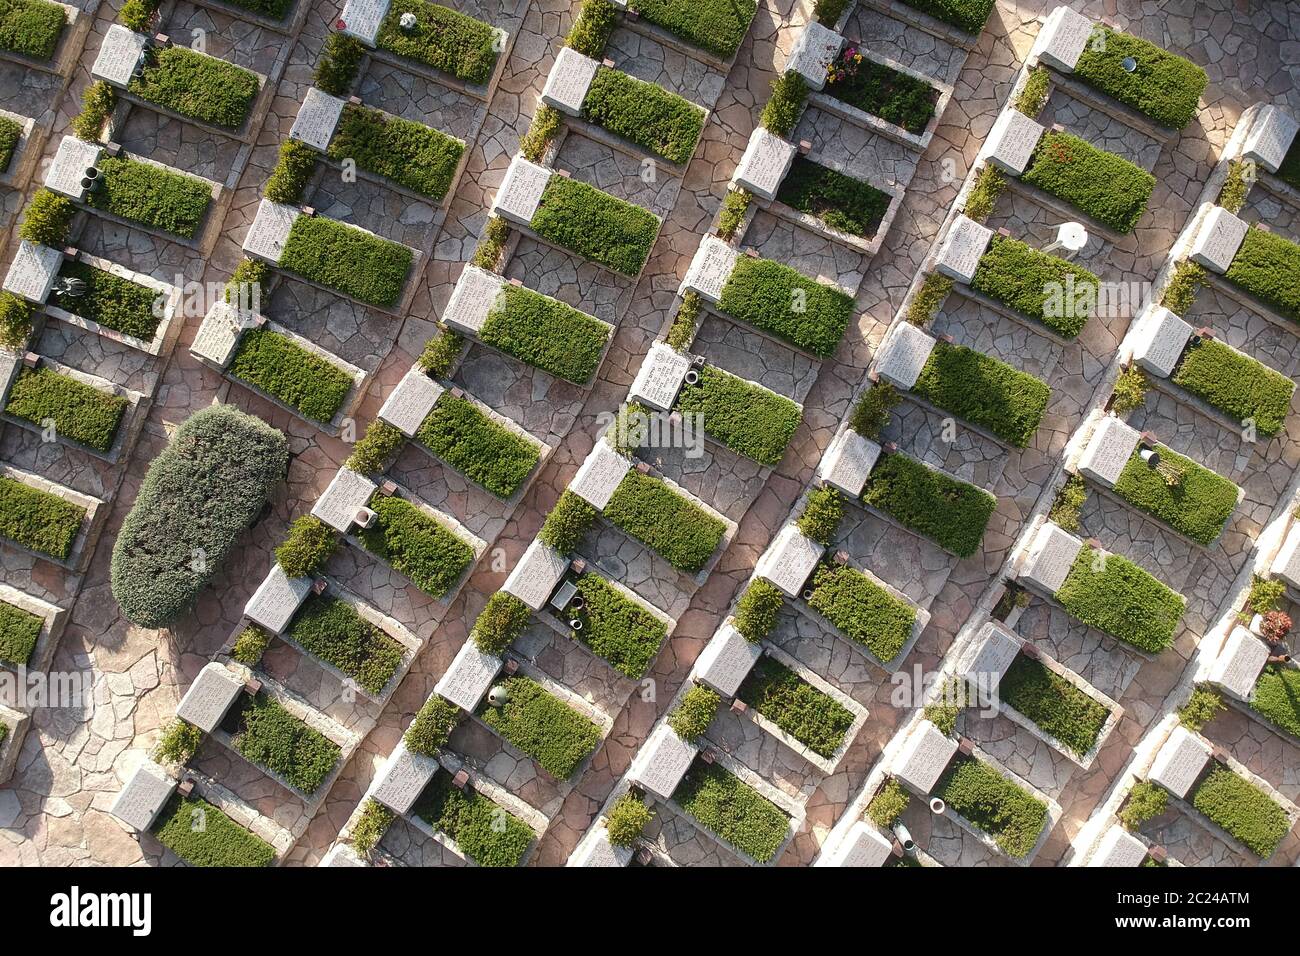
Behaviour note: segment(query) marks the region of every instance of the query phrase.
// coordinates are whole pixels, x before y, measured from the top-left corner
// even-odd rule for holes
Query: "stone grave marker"
[[[1039,528],[1027,549],[1018,577],[1037,586],[1049,594],[1055,594],[1063,584],[1083,546],[1082,540],[1068,533],[1048,520]]]
[[[569,558],[539,539],[534,539],[507,578],[501,589],[521,600],[535,611],[540,610],[563,577],[569,566]]]
[[[629,399],[641,401],[655,409],[663,411],[670,411],[692,362],[690,358],[676,351],[664,343],[656,342],[651,347],[630,389]]]
[[[149,829],[175,790],[177,782],[160,767],[146,760],[139,767],[117,796],[110,810],[111,814],[127,826],[143,833]]]
[[[806,80],[810,89],[820,91],[825,85],[828,67],[838,55],[844,40],[839,34],[815,21],[808,23],[798,37],[785,65],[785,71],[794,70]]]
[[[873,868],[882,866],[892,854],[892,842],[884,836],[872,825],[860,820],[853,824],[845,836],[823,860],[818,862],[818,866]]]
[[[338,843],[330,848],[320,862],[319,867],[364,867],[368,865],[359,858],[355,850],[348,844]]]
[[[490,688],[494,679],[503,666],[502,658],[481,652],[471,637],[464,642],[447,670],[435,685],[435,692],[447,700],[468,712],[472,712]]]
[[[408,437],[413,437],[444,391],[443,387],[416,366],[408,371],[385,401],[378,414],[381,419],[398,429]]]
[[[135,32],[120,24],[114,23],[109,26],[92,67],[92,78],[102,80],[119,89],[126,88],[144,53],[147,43],[147,36]]]
[[[1109,415],[1103,417],[1095,427],[1077,465],[1078,471],[1086,477],[1108,488],[1113,488],[1141,440],[1140,432],[1116,417]]]
[[[1243,626],[1234,626],[1219,655],[1209,668],[1207,680],[1243,702],[1249,700],[1269,655],[1268,646]]]
[[[20,241],[17,251],[4,280],[3,289],[35,303],[43,304],[48,297],[62,265],[63,255],[59,249],[33,243],[25,239]]]
[[[496,300],[506,281],[498,275],[468,264],[458,279],[443,314],[443,320],[448,326],[477,336],[481,331]]]
[[[321,152],[325,152],[334,134],[345,103],[343,99],[328,94],[312,85],[307,91],[290,131],[290,137]]]
[[[1016,109],[1005,109],[995,123],[988,139],[988,161],[1008,173],[1017,177],[1023,174],[1036,147],[1045,130],[1043,126]]]
[[[1088,867],[1136,867],[1141,865],[1148,853],[1146,845],[1122,826],[1117,824],[1111,826],[1102,837],[1087,864]]]
[[[350,530],[358,510],[366,506],[378,486],[365,476],[342,466],[313,507],[310,513],[341,533],[346,533]]]
[[[651,735],[636,756],[629,771],[629,778],[651,793],[663,799],[669,799],[698,753],[698,747],[682,739],[664,722]]]
[[[703,238],[698,247],[679,291],[694,291],[707,300],[716,304],[740,256],[739,251],[720,239],[711,235]]]
[[[234,354],[245,326],[238,309],[223,300],[217,300],[205,316],[190,347],[191,354],[208,361],[223,369],[227,366]]]
[[[412,752],[402,740],[381,770],[378,782],[371,794],[372,797],[399,815],[407,814],[440,767],[437,759]]]
[[[1243,158],[1251,160],[1271,173],[1277,173],[1300,129],[1300,123],[1278,106],[1270,104],[1263,107],[1258,114],[1244,143]]]
[[[313,587],[311,578],[290,578],[276,562],[245,606],[244,613],[250,620],[274,634],[282,633]]]
[[[221,663],[212,662],[205,665],[187,691],[177,708],[176,715],[206,733],[212,732],[220,723],[228,710],[243,690],[244,682]]]
[[[1192,260],[1221,275],[1227,271],[1236,255],[1249,228],[1247,223],[1222,207],[1216,205],[1212,207],[1204,219],[1194,238],[1189,255]]]
[[[980,636],[962,676],[966,678],[973,688],[982,693],[990,692],[1000,685],[1000,681],[1019,653],[1022,642],[996,621],[988,621],[981,630]]]
[[[247,232],[243,244],[244,251],[274,264],[278,263],[293,224],[302,213],[294,207],[262,199],[259,204],[254,221]]]
[[[880,378],[904,390],[910,390],[915,384],[935,347],[936,339],[918,327],[907,322],[899,322],[893,329],[882,344],[874,362],[874,369]]]
[[[1193,332],[1192,326],[1168,309],[1151,303],[1139,318],[1134,329],[1133,360],[1144,369],[1160,377],[1166,378],[1171,375]]]
[[[696,678],[712,687],[725,697],[734,697],[746,677],[762,655],[762,644],[746,640],[728,619],[718,630],[697,659],[693,668]]]
[[[1065,73],[1072,73],[1089,40],[1093,27],[1092,21],[1065,6],[1058,6],[1049,16],[1038,36],[1035,45],[1040,61]]]
[[[765,578],[790,597],[800,597],[803,587],[824,554],[825,548],[802,533],[795,524],[789,523],[782,528],[772,543],[759,559],[754,572]]]
[[[823,481],[836,487],[852,498],[856,498],[860,495],[871,472],[881,452],[881,446],[850,428],[844,428],[833,441],[818,464],[817,477]]]
[[[358,39],[368,46],[374,46],[381,25],[389,9],[389,0],[347,0],[340,17],[344,24],[340,31]]]
[[[523,225],[530,225],[540,203],[544,191],[554,173],[549,169],[529,161],[520,155],[516,154],[493,201],[492,212]]]
[[[958,282],[969,284],[973,278],[979,263],[992,238],[993,231],[963,215],[958,215],[953,221],[936,257],[935,267],[938,272]]]
[[[561,49],[547,77],[541,96],[544,103],[575,118],[580,115],[583,102],[600,63],[567,46]]]
[[[631,460],[618,453],[605,440],[597,440],[592,449],[569,485],[569,489],[598,510],[603,510],[632,466]]]
[[[1283,545],[1271,566],[1271,573],[1280,576],[1294,589],[1300,589],[1300,522],[1292,525],[1287,535]]]
[[[958,742],[944,734],[928,720],[924,720],[913,730],[892,762],[892,774],[919,794],[928,795],[941,777],[958,748]]]
[[[1157,754],[1148,775],[1150,780],[1164,787],[1179,798],[1185,798],[1193,785],[1211,759],[1212,749],[1208,743],[1181,726],[1177,726]]]
[[[634,852],[631,847],[616,847],[610,842],[608,831],[604,825],[595,827],[587,833],[574,850],[566,863],[566,867],[624,867],[630,863]]]
[[[782,182],[789,170],[799,147],[759,125],[753,132],[744,154],[733,176],[733,182],[767,200],[774,200]]]
[[[84,200],[85,190],[81,184],[87,168],[97,164],[103,148],[98,143],[88,143],[72,135],[66,135],[61,142],[46,174],[44,185],[54,191],[78,201]]]

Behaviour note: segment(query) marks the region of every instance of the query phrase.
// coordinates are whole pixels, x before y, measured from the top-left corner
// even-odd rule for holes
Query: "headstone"
[[[566,46],[561,49],[546,80],[541,97],[544,103],[571,116],[580,116],[583,102],[593,79],[600,66],[599,62],[583,55],[576,50]]]
[[[529,161],[520,155],[516,154],[493,201],[492,212],[523,225],[530,225],[554,171]]]
[[[1086,865],[1090,867],[1136,867],[1142,864],[1148,853],[1146,845],[1140,840],[1121,826],[1117,824],[1111,826],[1102,837]]]
[[[988,139],[988,161],[1014,177],[1023,174],[1045,129],[1042,125],[1013,108],[1005,109],[994,124]]]
[[[97,164],[103,148],[99,144],[86,142],[72,135],[67,135],[62,140],[46,174],[44,185],[54,191],[78,201],[84,200],[85,191],[81,184],[87,168]]]
[[[120,821],[136,831],[144,832],[149,829],[175,790],[177,782],[160,767],[146,760],[137,770],[118,795],[109,812]]]
[[[277,562],[271,569],[245,606],[244,613],[250,620],[274,634],[282,633],[306,598],[312,588],[312,580],[308,578],[290,578]]]
[[[1181,726],[1177,726],[1158,752],[1148,774],[1148,779],[1162,786],[1179,798],[1185,798],[1193,785],[1211,759],[1212,749],[1208,743]]]
[[[881,452],[881,446],[850,428],[844,428],[833,441],[819,463],[816,476],[823,481],[836,487],[852,498],[859,497]]]
[[[659,726],[647,740],[634,759],[628,773],[629,779],[661,799],[670,799],[673,793],[698,753],[698,748],[692,743],[683,740],[665,723]]]
[[[935,266],[938,272],[963,284],[969,284],[973,278],[979,263],[992,238],[993,231],[963,215],[958,215],[953,221],[937,255]]]
[[[328,94],[313,86],[309,86],[290,131],[290,137],[307,145],[321,152],[325,152],[332,139],[345,103],[343,99]]]
[[[278,263],[293,225],[301,213],[297,208],[262,199],[259,204],[254,221],[247,232],[243,244],[243,249],[247,252],[274,264]]]
[[[368,46],[374,46],[381,25],[389,9],[389,0],[347,0],[340,17],[344,25],[340,31],[358,39]]]
[[[1236,255],[1249,228],[1247,223],[1222,207],[1216,205],[1212,207],[1204,219],[1193,240],[1189,255],[1192,260],[1208,269],[1221,274],[1226,273]]]
[[[739,251],[717,237],[705,236],[696,251],[679,291],[694,291],[710,302],[717,303],[740,255]]]
[[[358,510],[366,506],[377,487],[376,483],[347,467],[341,467],[326,489],[313,506],[311,514],[341,533],[346,533],[350,530]]]
[[[413,437],[444,391],[443,387],[416,366],[409,370],[386,400],[378,413],[379,418],[398,429],[408,437]]]
[[[1035,43],[1040,61],[1065,73],[1072,73],[1087,44],[1093,28],[1092,21],[1065,6],[1059,6],[1049,16]]]
[[[942,733],[934,724],[927,720],[921,722],[906,740],[892,762],[892,774],[919,794],[926,795],[930,793],[941,777],[958,748],[958,742]]]
[[[1192,326],[1168,309],[1151,303],[1139,317],[1132,334],[1134,339],[1132,356],[1134,361],[1145,370],[1163,378],[1169,377],[1176,366],[1193,332]]]
[[[818,861],[817,866],[823,866],[866,868],[874,868],[882,866],[892,854],[892,843],[874,826],[860,820],[855,822],[841,841],[825,856]]]
[[[562,579],[569,566],[569,558],[539,539],[534,539],[507,578],[501,589],[518,598],[534,610],[540,610]]]
[[[572,480],[568,489],[599,510],[603,510],[632,466],[631,460],[613,449],[606,441],[598,440]]]
[[[472,712],[486,694],[503,665],[501,658],[481,652],[471,637],[464,642],[447,670],[435,685],[435,693],[466,711]]]
[[[63,261],[62,251],[22,239],[3,283],[3,289],[35,303],[43,304],[48,297]]]
[[[1045,592],[1054,595],[1062,586],[1083,546],[1083,541],[1049,521],[1044,523],[1038,530],[1028,547],[1018,577],[1039,587]]]
[[[762,645],[744,638],[728,620],[717,631],[696,660],[693,671],[696,678],[712,687],[726,698],[734,697],[746,677],[762,655]]]
[[[211,662],[202,669],[182,699],[176,711],[176,715],[206,733],[210,733],[219,725],[229,708],[243,690],[244,682],[221,663]]]
[[[597,826],[588,831],[570,856],[566,864],[567,867],[623,867],[629,865],[634,853],[631,847],[616,847],[610,842],[608,831],[605,826]]]
[[[505,284],[505,280],[495,274],[468,264],[462,272],[452,293],[443,314],[443,322],[450,327],[476,336],[480,333],[497,298]]]
[[[339,843],[329,849],[318,865],[322,867],[363,867],[367,865],[350,845]]]
[[[1115,417],[1107,414],[1096,424],[1078,463],[1078,471],[1086,477],[1109,489],[1114,487],[1141,440],[1140,432]]]
[[[641,402],[661,411],[670,411],[692,362],[690,358],[676,351],[664,343],[656,342],[651,347],[638,372],[629,392],[629,399]]]
[[[1256,684],[1269,656],[1267,645],[1243,626],[1235,626],[1230,633],[1221,652],[1209,668],[1207,679],[1241,701],[1248,701],[1252,695]]]
[[[803,586],[813,572],[825,551],[824,546],[803,534],[794,523],[784,526],[756,564],[755,573],[763,577],[791,597],[800,597]]]
[[[238,309],[223,300],[217,300],[205,316],[190,347],[190,352],[200,358],[209,361],[223,369],[227,366],[234,354],[245,326]]]
[[[117,88],[126,89],[144,53],[147,43],[147,36],[135,32],[122,25],[114,23],[109,26],[92,67],[92,78],[102,80]]]
[[[936,339],[918,327],[907,322],[899,322],[888,335],[878,351],[873,366],[879,377],[901,389],[910,390],[915,384],[926,364],[936,344]]]
[[[1243,149],[1243,157],[1253,161],[1272,173],[1277,173],[1300,129],[1300,122],[1277,106],[1270,104],[1260,110],[1246,138]]]
[[[1271,573],[1279,576],[1294,588],[1300,589],[1300,522],[1292,525],[1283,545],[1271,566]]]
[[[744,154],[733,176],[733,182],[767,200],[774,200],[782,182],[792,164],[799,147],[759,125],[753,132]]]
[[[371,793],[372,797],[399,815],[407,814],[439,769],[440,765],[438,759],[411,752],[403,741],[397,747],[381,769],[377,784]]]
[[[978,693],[990,693],[998,687],[1007,670],[1020,652],[1021,642],[996,621],[989,621],[982,628],[978,642],[962,675]]]
[[[836,59],[844,40],[839,34],[815,21],[807,23],[797,40],[784,67],[786,71],[794,70],[804,78],[811,90],[822,90],[825,84],[828,66]]]

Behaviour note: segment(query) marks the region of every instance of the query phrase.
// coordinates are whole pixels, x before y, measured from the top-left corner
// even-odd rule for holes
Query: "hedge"
[[[619,22],[619,10],[608,0],[584,0],[581,6],[577,17],[565,39],[563,44],[591,59],[602,59],[610,37]]]
[[[673,793],[673,800],[696,820],[727,843],[761,863],[770,862],[788,835],[790,820],[788,814],[719,764],[696,760]]]
[[[274,551],[275,560],[289,578],[298,578],[310,576],[322,569],[337,546],[338,536],[336,530],[315,515],[305,514],[294,520],[285,539]]]
[[[186,238],[193,238],[202,222],[211,199],[211,187],[207,182],[146,163],[122,157],[106,157],[98,161],[103,187],[86,193],[86,202],[90,205],[115,215]]]
[[[1036,320],[1064,337],[1072,339],[1079,334],[1095,308],[1100,279],[1091,272],[1066,260],[1035,249],[1015,239],[994,235],[988,249],[981,258],[971,284],[972,288],[1005,304],[1014,310]]]
[[[471,634],[478,649],[485,654],[501,655],[526,628],[531,618],[531,608],[520,599],[504,591],[497,591],[492,594],[474,623]]]
[[[935,114],[939,91],[924,80],[877,62],[867,59],[851,43],[830,66],[824,92],[847,104],[916,135],[922,134]]]
[[[30,550],[47,555],[59,561],[67,560],[86,513],[85,509],[54,494],[31,486],[9,477],[0,476],[0,537],[6,538]]]
[[[326,153],[339,162],[351,157],[360,168],[392,180],[422,195],[440,199],[448,193],[465,147],[463,141],[420,123],[389,115],[378,109],[346,103]]]
[[[699,740],[706,732],[716,716],[721,699],[718,693],[703,684],[693,684],[683,695],[678,705],[668,717],[668,724],[681,740],[693,743]]]
[[[725,60],[734,56],[744,39],[757,9],[757,0],[629,0],[628,7],[647,21]]]
[[[797,521],[798,530],[812,540],[828,547],[832,542],[843,516],[843,501],[838,490],[828,485],[823,485],[810,491],[807,496],[803,510]]]
[[[60,6],[46,0],[0,0],[0,48],[25,56],[44,61],[52,58],[66,24],[67,12]]]
[[[19,233],[20,238],[33,243],[62,248],[69,241],[71,221],[77,210],[69,198],[42,187],[35,192],[27,208]]]
[[[911,637],[917,615],[916,609],[907,602],[893,595],[859,571],[845,565],[822,563],[814,572],[808,604],[852,640],[864,646],[882,663],[888,663],[898,655]]]
[[[684,414],[700,413],[704,432],[727,447],[763,465],[774,466],[780,462],[802,418],[802,408],[790,399],[719,369],[706,366],[699,370],[700,378],[696,385],[687,385],[679,394],[675,409]]]
[[[11,386],[4,410],[6,414],[25,420],[42,429],[52,421],[57,435],[104,454],[111,450],[129,402],[124,397],[108,393],[44,366],[22,369]]]
[[[508,499],[518,490],[541,458],[538,445],[498,423],[467,399],[455,397],[448,392],[443,394],[417,431],[415,438],[448,465],[501,499]]]
[[[1191,802],[1196,809],[1262,858],[1268,858],[1291,829],[1292,823],[1286,812],[1275,800],[1253,783],[1240,776],[1221,763],[1214,763],[1209,772],[1191,794]]]
[[[330,594],[310,594],[296,614],[285,634],[308,652],[355,680],[358,686],[371,695],[380,695],[402,663],[403,646],[360,615],[352,605]]]
[[[59,269],[60,278],[80,280],[86,284],[86,293],[78,298],[53,290],[47,302],[53,306],[109,329],[147,341],[153,341],[162,316],[154,311],[161,303],[164,293],[76,260],[65,260]]]
[[[408,749],[417,754],[434,758],[446,745],[452,732],[460,719],[460,708],[434,693],[425,702],[402,737]]]
[[[325,217],[300,215],[295,219],[284,245],[278,265],[282,268],[364,302],[382,307],[391,307],[398,302],[413,261],[413,251],[404,245]]]
[[[621,71],[602,66],[597,69],[581,106],[582,118],[655,153],[672,163],[684,164],[692,157],[701,132],[705,115],[702,110],[682,97],[663,89],[657,84],[640,80]]]
[[[1051,670],[1043,663],[1022,653],[1017,655],[997,686],[1002,701],[1029,719],[1045,732],[1082,757],[1093,748],[1109,715],[1107,709],[1073,684]]]
[[[702,571],[720,544],[727,529],[726,523],[676,491],[661,479],[632,469],[628,471],[603,511],[603,517],[625,533],[644,544],[679,570],[692,575]]]
[[[1300,670],[1283,665],[1271,664],[1266,666],[1255,685],[1254,692],[1250,700],[1250,707],[1263,718],[1293,736],[1300,737]]]
[[[541,237],[611,269],[629,276],[638,276],[657,238],[660,223],[657,217],[643,208],[610,195],[586,183],[559,175],[551,175],[530,225]]]
[[[467,787],[463,790],[453,785],[451,773],[439,769],[411,809],[413,813],[452,839],[465,854],[482,867],[514,867],[520,864],[535,835],[530,827],[486,797]]]
[[[1178,484],[1170,486],[1163,474],[1147,465],[1137,449],[1130,457],[1114,487],[1114,492],[1135,506],[1200,544],[1208,546],[1218,538],[1237,504],[1239,488],[1231,481],[1162,445],[1156,448],[1164,468],[1172,467],[1180,473]]]
[[[940,408],[983,428],[1020,448],[1027,447],[1036,433],[1051,396],[1051,389],[1045,382],[998,359],[975,350],[940,340],[935,345],[911,391]]]
[[[737,691],[737,697],[761,715],[775,723],[779,728],[822,757],[831,759],[842,744],[855,719],[854,714],[828,694],[818,689],[795,672],[767,654],[759,659]]]
[[[597,509],[571,490],[566,489],[548,514],[538,534],[538,539],[562,554],[570,554],[576,550],[598,514]]]
[[[357,528],[356,536],[367,549],[409,578],[422,591],[436,598],[444,597],[475,558],[474,549],[457,535],[409,501],[396,496],[375,494],[369,504],[378,517],[371,528]]]
[[[197,797],[184,797],[176,793],[170,799],[151,829],[160,842],[188,864],[200,867],[264,867],[272,865],[276,858],[276,848],[236,823],[219,808]]]
[[[0,173],[6,172],[23,134],[23,124],[4,116],[0,116]]]
[[[959,755],[952,762],[934,791],[956,813],[976,827],[992,836],[1003,851],[1014,858],[1022,858],[1032,851],[1048,819],[1047,806],[1015,783],[1005,778],[991,766],[973,757]]]
[[[1283,429],[1295,387],[1294,380],[1216,340],[1203,338],[1190,342],[1171,378],[1173,382],[1239,421],[1253,420],[1257,433],[1265,438],[1275,435]]]
[[[325,359],[278,332],[254,328],[245,331],[228,369],[229,373],[281,401],[310,419],[324,423],[330,422],[341,407],[354,384],[352,376]]]
[[[997,506],[996,498],[986,491],[933,470],[913,459],[900,454],[882,455],[869,478],[862,494],[862,501],[889,514],[905,526],[936,541],[940,546],[961,557],[969,557],[978,552],[986,526]]]
[[[222,127],[238,128],[245,122],[260,91],[259,80],[254,73],[226,61],[203,54],[184,46],[170,46],[162,48],[151,48],[146,52],[142,75],[129,81],[128,91],[141,98],[187,117]]]
[[[762,578],[754,578],[736,603],[734,618],[734,627],[747,641],[758,642],[769,636],[777,624],[780,612],[784,606],[784,594],[779,588]]]
[[[485,702],[478,711],[481,719],[508,742],[528,756],[558,781],[567,779],[599,744],[602,736],[600,727],[530,678],[517,675],[503,681],[509,699],[499,709]]]
[[[1155,184],[1155,178],[1143,168],[1122,157],[1095,147],[1082,138],[1068,133],[1049,130],[1042,135],[1022,179],[1069,203],[1099,222],[1121,233],[1129,233],[1144,213]]]
[[[900,0],[906,5],[930,15],[942,21],[958,27],[968,33],[979,34],[983,29],[997,0]]]
[[[667,635],[668,625],[598,575],[586,573],[577,580],[578,593],[584,598],[585,606],[573,614],[583,625],[581,630],[571,632],[573,637],[625,676],[634,680],[640,679],[656,656]]]
[[[1070,614],[1083,623],[1148,652],[1157,653],[1169,647],[1185,608],[1184,598],[1132,562],[1118,555],[1107,555],[1099,571],[1094,569],[1097,554],[1092,547],[1085,544],[1055,597]]]
[[[506,284],[491,309],[478,336],[482,341],[554,376],[579,385],[587,383],[597,370],[611,333],[610,327],[591,316],[562,302],[524,287]]]
[[[0,663],[18,667],[26,667],[45,623],[44,618],[5,601],[0,601]]]
[[[830,287],[805,277],[790,267],[770,260],[742,257],[737,262],[721,292],[718,308],[724,312],[822,358],[831,357],[848,325],[854,310],[854,298],[839,289]]]
[[[377,34],[376,43],[378,47],[420,62],[472,84],[484,85],[491,78],[499,55],[497,35],[490,25],[446,7],[421,0],[393,0]],[[416,31],[408,32],[400,26],[401,16],[410,11],[418,20]]]
[[[874,236],[892,200],[890,195],[865,182],[819,164],[803,156],[797,156],[778,189],[777,200],[792,208],[820,219],[828,226],[854,236],[869,238]]]
[[[1288,318],[1300,323],[1300,246],[1283,237],[1253,226],[1247,232],[1240,247],[1224,277],[1262,301],[1275,307]]]
[[[788,137],[792,134],[803,111],[810,91],[807,81],[800,73],[794,70],[787,70],[772,81],[771,86],[772,92],[761,114],[760,122],[763,127],[777,136]]]
[[[327,94],[342,98],[348,96],[366,50],[359,39],[339,32],[331,32],[327,37],[313,74],[313,84]]]
[[[1207,74],[1201,67],[1146,40],[1097,25],[1076,65],[1073,76],[1166,126],[1181,130],[1196,114],[1198,101],[1208,82]],[[1136,68],[1131,74],[1124,69],[1123,62],[1130,56],[1136,61]]]
[[[605,826],[610,843],[615,846],[625,848],[632,847],[654,815],[640,797],[629,791],[618,798],[605,815]]]
[[[338,762],[341,752],[338,745],[291,713],[272,697],[260,692],[257,696],[241,695],[238,704],[228,713],[224,722],[232,736],[233,746],[241,755],[286,780],[292,787],[308,795],[316,792]]]

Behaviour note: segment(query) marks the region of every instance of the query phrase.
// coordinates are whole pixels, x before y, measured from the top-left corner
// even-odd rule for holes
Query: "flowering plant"
[[[850,45],[843,50],[840,55],[827,66],[827,82],[831,83],[840,82],[857,75],[858,69],[864,58],[860,52],[854,46]]]

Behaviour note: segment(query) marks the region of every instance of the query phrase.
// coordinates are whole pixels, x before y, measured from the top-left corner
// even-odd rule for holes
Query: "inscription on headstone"
[[[311,85],[307,91],[290,131],[290,137],[324,153],[332,139],[345,103],[343,99],[328,94]]]
[[[82,182],[88,168],[96,165],[103,149],[98,145],[86,142],[75,136],[69,135],[63,138],[46,174],[44,185],[52,190],[79,201],[84,198],[85,192]]]
[[[562,47],[545,82],[542,97],[544,103],[571,116],[579,116],[590,85],[600,65],[597,61],[588,57],[569,47]]]
[[[553,172],[520,156],[515,156],[493,202],[492,212],[524,225],[530,225]]]
[[[495,302],[504,285],[504,280],[499,276],[469,264],[462,272],[450,297],[443,316],[444,323],[451,327],[477,336],[481,331]]]
[[[409,370],[386,400],[378,414],[381,419],[397,428],[408,437],[413,437],[445,389],[417,367]]]
[[[466,711],[473,711],[487,692],[503,664],[501,658],[481,652],[470,637],[464,642],[451,664],[435,686],[435,691],[442,697]]]
[[[729,621],[720,627],[696,661],[694,669],[698,679],[708,684],[724,696],[733,697],[754,665],[762,654],[761,644],[746,640]]]
[[[541,609],[568,569],[570,559],[536,538],[530,545],[505,581],[502,589],[518,598],[534,610]]]
[[[992,236],[991,230],[963,215],[958,215],[953,221],[937,255],[935,265],[938,272],[961,283],[969,284],[974,276],[980,260],[988,246]]]
[[[176,715],[206,733],[213,731],[220,723],[229,708],[243,690],[243,681],[220,663],[213,662],[205,665],[182,699],[176,710]]]
[[[14,258],[3,283],[3,289],[35,303],[45,303],[61,268],[63,257],[61,250],[33,243],[27,240],[21,240]]]
[[[738,250],[714,236],[706,236],[699,245],[681,287],[681,291],[693,290],[702,297],[716,304],[721,297],[722,291],[731,275],[740,254]]]
[[[670,411],[692,362],[689,358],[663,343],[654,343],[638,372],[630,391],[630,397],[662,411]]]
[[[629,772],[629,776],[649,792],[663,799],[669,799],[697,754],[699,749],[693,744],[684,741],[665,723],[658,727],[638,753]]]
[[[798,597],[825,550],[823,546],[804,535],[794,524],[787,524],[760,558],[756,566],[756,573],[765,578],[789,596]]]
[[[118,88],[125,89],[142,57],[147,41],[145,36],[137,33],[120,24],[115,23],[109,26],[92,67],[92,76],[96,79],[105,81]]]
[[[631,460],[618,453],[603,440],[598,440],[569,485],[569,489],[594,507],[603,510],[632,465]]]
[[[1180,798],[1185,797],[1211,758],[1211,746],[1179,725],[1172,733],[1158,753],[1149,773],[1150,780],[1161,785]]]
[[[920,794],[929,794],[947,767],[958,747],[958,742],[942,733],[930,721],[923,721],[910,735],[894,760],[892,772],[897,778]]]
[[[784,178],[791,166],[797,151],[797,146],[761,126],[755,129],[733,177],[734,182],[767,200],[774,200]]]
[[[249,619],[274,634],[282,633],[311,590],[312,582],[310,578],[289,578],[278,563],[273,565],[267,576],[246,604],[244,612]]]
[[[345,25],[341,28],[341,32],[355,37],[367,45],[373,47],[381,25],[389,9],[389,0],[349,0],[345,4],[340,18]]]
[[[259,204],[255,218],[244,239],[243,249],[247,252],[277,265],[293,225],[301,213],[297,208],[263,199]]]
[[[339,532],[346,533],[350,530],[358,510],[366,505],[377,488],[376,484],[365,476],[342,466],[313,507],[311,513]]]
[[[1084,476],[1108,488],[1113,488],[1141,440],[1141,434],[1119,419],[1109,415],[1102,418],[1095,428],[1086,447],[1079,460],[1078,469]]]

